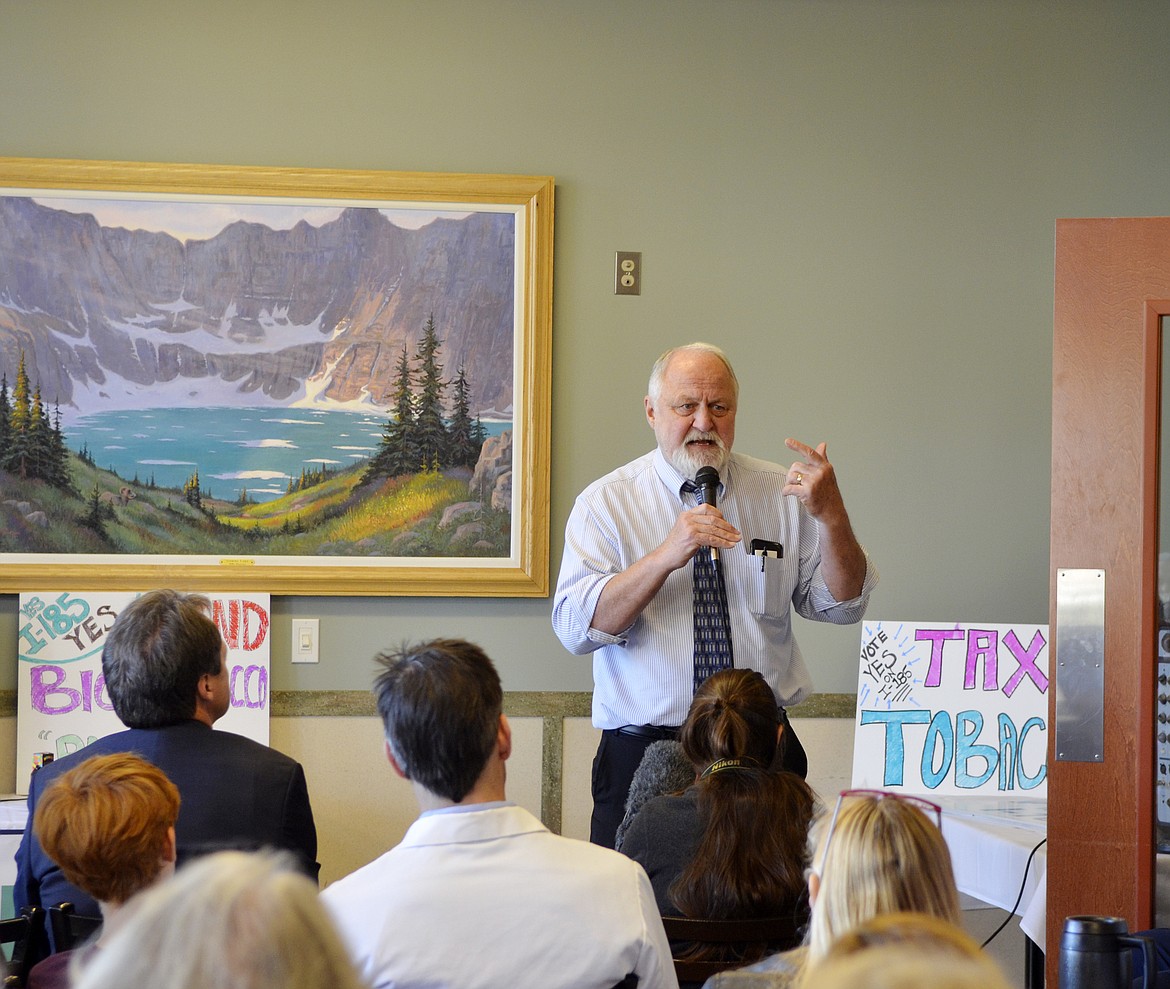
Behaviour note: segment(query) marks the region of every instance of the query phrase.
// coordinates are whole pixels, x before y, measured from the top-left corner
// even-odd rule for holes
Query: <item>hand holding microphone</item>
[[[703,466],[696,472],[695,483],[699,490],[702,502],[713,507],[717,507],[717,496],[720,480],[718,472],[713,466]],[[718,549],[714,546],[709,546],[711,563],[718,565],[719,559]]]

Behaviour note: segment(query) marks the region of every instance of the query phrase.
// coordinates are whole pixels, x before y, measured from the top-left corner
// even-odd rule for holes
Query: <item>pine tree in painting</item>
[[[393,412],[384,426],[379,449],[369,463],[363,475],[363,482],[379,477],[392,477],[415,472],[418,468],[418,453],[414,437],[415,403],[413,391],[413,373],[405,344],[396,366],[396,381],[393,396]]]
[[[472,421],[470,414],[469,388],[465,367],[461,366],[453,385],[452,407],[449,428],[449,445],[448,460],[452,466],[466,466],[474,468],[478,460],[482,443],[482,438],[477,444],[476,437],[478,420]]]
[[[444,457],[447,451],[447,428],[444,421],[442,367],[437,358],[439,344],[433,314],[427,320],[417,358],[417,369],[420,392],[417,399],[417,412],[414,432],[419,465],[423,469],[434,465],[446,466]]]

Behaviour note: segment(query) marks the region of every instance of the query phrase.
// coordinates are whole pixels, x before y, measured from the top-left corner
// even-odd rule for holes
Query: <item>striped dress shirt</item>
[[[657,449],[592,483],[578,496],[567,525],[564,552],[553,605],[553,629],[564,646],[575,655],[593,654],[593,725],[605,729],[631,724],[681,725],[687,715],[693,693],[693,585],[690,565],[675,570],[630,628],[614,636],[590,626],[604,584],[664,542],[678,515],[694,504],[681,490],[684,479]],[[740,531],[743,543],[720,554],[728,594],[735,666],[760,670],[783,706],[799,702],[811,690],[811,678],[792,631],[791,609],[808,619],[848,625],[860,620],[879,575],[866,554],[866,574],[860,596],[838,603],[828,589],[821,572],[818,526],[796,497],[784,497],[785,467],[732,452],[722,473],[718,506],[726,519]],[[784,557],[762,559],[749,551],[753,538],[781,544]]]

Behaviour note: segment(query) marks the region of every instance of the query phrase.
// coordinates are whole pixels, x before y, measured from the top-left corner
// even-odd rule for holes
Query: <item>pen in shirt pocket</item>
[[[766,559],[770,557],[776,559],[783,559],[783,548],[782,543],[754,538],[750,542],[749,551],[752,555],[760,557],[760,570],[764,572]]]

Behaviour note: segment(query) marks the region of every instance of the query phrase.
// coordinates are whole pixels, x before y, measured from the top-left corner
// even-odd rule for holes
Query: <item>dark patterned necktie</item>
[[[694,602],[693,607],[694,637],[694,652],[693,669],[695,690],[715,671],[732,667],[733,660],[728,602],[721,567],[713,561],[709,547],[701,547],[693,557]],[[699,498],[698,488],[689,481],[684,483],[683,490]]]

